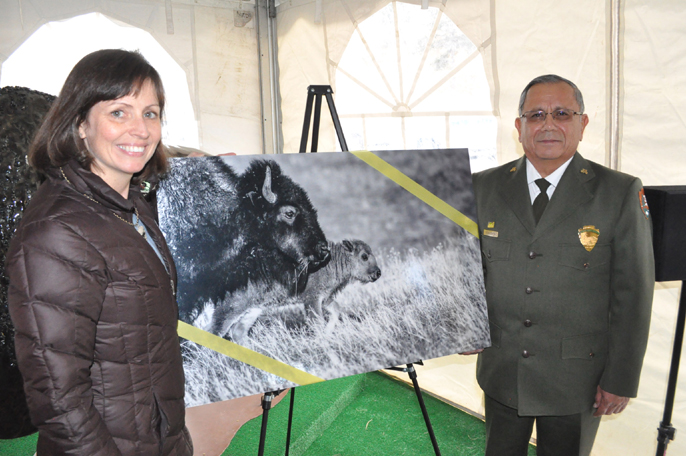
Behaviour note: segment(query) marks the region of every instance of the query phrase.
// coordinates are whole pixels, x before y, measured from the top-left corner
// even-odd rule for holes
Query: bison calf
[[[290,296],[287,290],[280,283],[249,283],[245,289],[236,291],[226,296],[215,309],[212,317],[211,330],[214,334],[228,338],[242,345],[246,344],[249,331],[258,320],[278,319],[293,327],[302,326],[309,315],[316,314],[323,316],[325,310],[330,314],[327,330],[331,329],[337,320],[339,312],[333,300],[336,295],[349,284],[356,281],[364,283],[375,282],[382,274],[370,247],[364,242],[357,240],[345,240],[340,243],[328,242],[330,260],[326,266],[310,274],[304,292],[297,296]]]
[[[357,281],[364,283],[374,282],[381,276],[381,272],[371,248],[365,242],[358,240],[344,240],[339,243],[329,242],[330,260],[326,266],[309,275],[307,285],[301,296],[307,311],[323,316],[324,309],[330,306],[337,294],[350,283]]]

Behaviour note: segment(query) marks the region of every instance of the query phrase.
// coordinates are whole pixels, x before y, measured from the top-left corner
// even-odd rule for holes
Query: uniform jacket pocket
[[[611,257],[611,246],[608,244],[595,245],[593,249],[589,252],[580,244],[564,244],[559,246],[559,264],[568,267],[583,271],[587,271],[610,263]]]
[[[482,252],[485,259],[490,262],[499,261],[505,261],[509,260],[511,244],[511,240],[503,240],[491,238],[482,235]]]
[[[489,325],[491,341],[491,347],[499,348],[501,343],[502,329],[497,325],[491,321],[489,321]]]
[[[596,333],[573,336],[563,338],[561,344],[561,359],[586,359],[590,360],[598,356],[605,356],[608,348],[607,332]]]

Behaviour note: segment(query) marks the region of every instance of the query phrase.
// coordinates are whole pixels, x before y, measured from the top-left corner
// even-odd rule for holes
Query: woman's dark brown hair
[[[129,95],[137,95],[146,81],[150,81],[154,85],[161,113],[163,116],[165,100],[161,77],[140,53],[122,50],[108,49],[94,52],[85,56],[77,63],[68,76],[57,99],[53,104],[31,145],[28,155],[30,164],[36,169],[41,179],[45,179],[49,169],[63,166],[72,159],[76,159],[82,167],[89,170],[94,159],[78,133],[78,128],[87,118],[90,109],[96,104],[102,101],[113,100]],[[155,180],[167,170],[167,159],[161,140],[153,155],[141,172],[133,176],[132,183],[137,184],[146,180]]]

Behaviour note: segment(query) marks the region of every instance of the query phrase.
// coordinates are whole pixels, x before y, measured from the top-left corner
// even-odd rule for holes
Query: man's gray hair
[[[527,84],[520,97],[519,106],[519,116],[523,115],[523,109],[526,98],[531,87],[540,84],[545,84],[558,83],[562,82],[567,84],[572,87],[575,97],[580,109],[580,112],[583,113],[585,108],[584,106],[583,97],[580,90],[574,83],[569,80],[554,74],[550,74],[537,77]]]

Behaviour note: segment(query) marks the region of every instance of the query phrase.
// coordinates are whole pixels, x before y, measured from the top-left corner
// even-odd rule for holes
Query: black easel
[[[299,152],[304,153],[306,152],[309,130],[312,113],[312,104],[316,101],[315,108],[311,148],[310,152],[317,152],[321,112],[322,96],[326,97],[330,112],[342,151],[347,151],[349,150],[343,134],[342,129],[332,96],[333,91],[330,85],[310,85],[307,90],[308,94],[306,104],[306,108]]]
[[[307,88],[308,94],[306,104],[306,108],[299,152],[305,154],[307,146],[310,123],[312,116],[312,105],[316,101],[315,107],[311,148],[310,152],[317,152],[322,100],[322,96],[326,96],[327,102],[342,151],[348,151],[348,147],[344,137],[342,129],[332,96],[333,91],[330,85],[312,85]],[[407,368],[401,368],[393,367],[388,369],[407,372],[413,384],[432,443],[436,456],[441,456],[441,455],[423,399],[422,393],[417,381],[417,374],[413,364],[407,364]],[[289,455],[290,440],[291,434],[294,403],[294,396],[295,388],[292,388],[290,401],[286,447],[285,456]],[[422,360],[414,364],[423,365]]]
[[[387,368],[390,370],[407,372],[412,381],[425,422],[427,427],[436,456],[441,456],[440,450],[437,443],[427,410],[424,402],[422,393],[417,380],[417,373],[412,363],[408,363],[406,368],[394,367]],[[414,363],[415,364],[424,365],[421,360]]]
[[[306,109],[300,147],[299,151],[305,154],[307,145],[311,118],[312,118],[312,105],[316,101],[315,108],[311,149],[311,152],[317,152],[321,112],[322,96],[326,97],[329,108],[342,151],[348,151],[348,149],[332,96],[333,91],[330,85],[312,85],[308,87],[308,95],[306,103]],[[263,456],[269,410],[273,399],[285,390],[282,391],[265,393],[262,400],[262,405],[263,411],[261,432],[259,445],[258,456]],[[291,436],[294,404],[295,388],[291,388],[290,402],[287,433],[285,456],[289,455],[290,442]]]
[[[286,390],[279,390],[277,391],[269,392],[265,393],[262,398],[261,405],[263,409],[261,429],[258,452],[258,456],[264,456],[264,451],[269,410],[271,409],[273,399],[280,394]],[[290,421],[289,423],[289,434],[290,432]]]
[[[675,438],[676,429],[672,426],[671,419],[675,395],[681,354],[683,341],[686,316],[686,281],[682,281],[681,293],[675,334],[673,351],[669,377],[663,418],[658,429],[658,443],[656,456],[666,456],[668,443]]]

